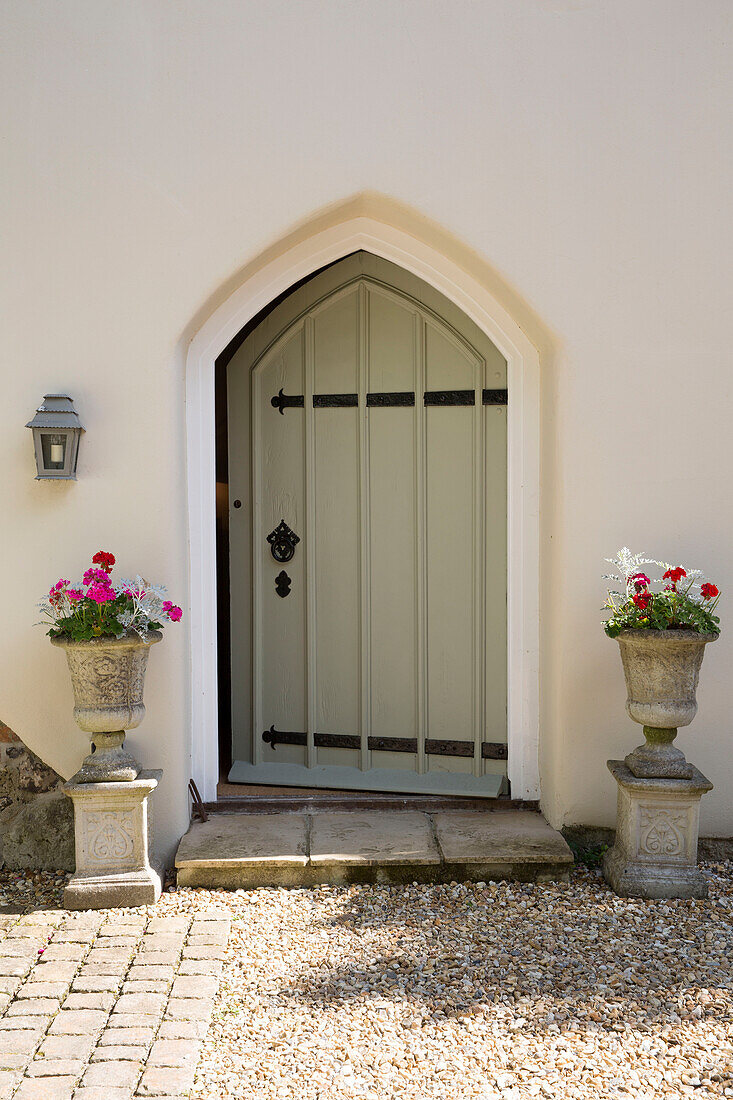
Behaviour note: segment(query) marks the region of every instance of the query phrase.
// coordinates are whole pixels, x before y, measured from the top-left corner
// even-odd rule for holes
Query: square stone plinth
[[[92,909],[135,906],[154,903],[161,894],[161,874],[151,866],[149,858],[149,835],[148,798],[157,786],[163,771],[140,772],[137,779],[127,782],[84,783],[70,781],[64,788],[74,805],[76,861],[76,871],[64,892],[64,904],[67,909]]]
[[[637,778],[623,761],[610,760],[608,766],[618,785],[617,828],[614,847],[605,855],[603,867],[605,879],[619,895],[649,898],[705,898],[708,892],[707,882],[697,866],[697,853],[700,798],[714,785],[693,766],[691,779]]]

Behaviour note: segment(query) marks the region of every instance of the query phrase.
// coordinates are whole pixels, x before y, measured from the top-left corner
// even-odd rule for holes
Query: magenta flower
[[[180,622],[183,613],[181,608],[164,599],[165,587],[153,584],[139,574],[132,579],[124,579],[114,586],[109,575],[115,563],[114,555],[106,551],[99,551],[94,556],[81,582],[60,578],[52,587],[42,604],[43,614],[50,622],[49,635],[53,638],[65,636],[80,640],[137,635],[144,638],[150,630],[152,622],[158,628],[169,622]]]
[[[106,572],[97,568],[90,568],[84,573],[83,580],[83,584],[90,585],[97,583],[108,586],[109,584],[109,578]]]
[[[96,583],[90,586],[87,592],[87,598],[100,605],[114,599],[116,594],[112,588],[107,585]]]

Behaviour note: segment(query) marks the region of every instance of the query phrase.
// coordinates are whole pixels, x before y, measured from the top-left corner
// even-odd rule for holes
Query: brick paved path
[[[148,917],[135,910],[71,913],[56,910],[19,916],[0,916],[0,1100],[129,1100],[133,1097],[153,1097],[183,1100],[192,1085],[201,1042],[207,1031],[229,932],[229,915],[215,911],[183,916]]]

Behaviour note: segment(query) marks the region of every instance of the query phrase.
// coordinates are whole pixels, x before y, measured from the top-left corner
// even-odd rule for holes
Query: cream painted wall
[[[167,581],[174,597],[187,588],[183,362],[189,340],[255,257],[316,211],[364,189],[377,190],[430,218],[492,266],[498,295],[540,347],[542,359],[542,678],[541,767],[544,807],[553,822],[612,823],[615,795],[604,762],[635,745],[636,731],[624,715],[621,663],[598,626],[603,558],[623,543],[704,567],[725,591],[733,591],[731,315],[728,299],[733,276],[730,206],[733,83],[728,56],[732,20],[728,0],[502,0],[317,0],[253,3],[243,0],[67,0],[66,4],[2,2],[0,215],[2,219],[0,501],[4,629],[0,643],[0,717],[64,775],[74,770],[86,743],[71,719],[71,695],[63,659],[33,625],[35,600],[58,575],[75,576],[96,548],[112,549],[125,572],[140,569]],[[156,817],[160,849],[168,855],[186,824],[185,786],[191,770],[186,622],[151,654],[145,723],[129,740],[145,764],[166,769]],[[703,804],[702,833],[733,836],[733,757],[728,748],[730,642],[727,631],[704,659],[698,718],[678,742],[717,785]],[[27,421],[45,391],[70,391],[86,428],[75,486],[36,483]]]

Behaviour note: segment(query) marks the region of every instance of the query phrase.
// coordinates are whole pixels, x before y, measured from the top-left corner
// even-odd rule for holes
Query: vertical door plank
[[[425,750],[425,742],[429,736],[428,658],[427,638],[428,616],[427,549],[427,487],[426,410],[421,397],[427,387],[426,358],[426,327],[422,314],[416,314],[414,326],[415,352],[415,378],[414,385],[416,396],[414,413],[415,527],[414,561],[416,613],[415,617],[416,631],[416,707],[418,750],[417,768],[418,774],[424,774],[429,769],[429,763]]]
[[[506,490],[507,468],[507,406],[487,406],[483,408],[485,449],[485,527],[486,533],[485,578],[486,632],[484,664],[485,672],[485,739],[494,742],[507,743],[507,608],[506,585],[507,557],[507,521]],[[504,762],[486,760],[482,773],[504,773],[506,766]]]
[[[319,733],[356,733],[361,726],[360,521],[359,408],[319,408],[313,411],[315,512],[315,597],[317,606],[316,637],[317,697],[316,728]],[[358,289],[352,287],[347,293],[335,296],[313,316],[314,389],[315,393],[358,392]],[[317,763],[359,766],[360,752],[352,749],[318,749]]]
[[[360,708],[359,733],[361,742],[360,767],[364,772],[372,766],[368,739],[371,735],[372,677],[371,652],[372,623],[371,618],[371,552],[370,541],[371,521],[370,446],[368,414],[366,396],[369,389],[370,363],[370,303],[366,283],[360,282],[358,290],[358,361],[357,365],[359,474],[359,536],[360,558],[359,569],[360,591],[360,675],[359,682]]]
[[[313,397],[315,382],[315,346],[313,317],[306,317],[304,328],[304,434],[306,525],[305,553],[306,561],[306,730],[307,737],[306,763],[309,768],[316,766],[317,758],[314,737],[318,729],[317,620],[316,561],[317,526],[316,519],[316,482],[315,431]]]
[[[475,482],[476,424],[475,407],[467,406],[425,408],[427,468],[428,703],[431,738],[474,741],[476,734],[476,615],[474,575],[475,565],[476,516]],[[473,389],[476,384],[476,357],[432,322],[426,324],[426,383],[428,389]],[[430,756],[428,762],[429,771],[473,771],[472,759]]]
[[[410,407],[372,407],[368,408],[371,504],[370,549],[371,567],[371,723],[373,736],[415,737],[417,733],[415,675],[417,659],[415,572],[415,410]],[[401,392],[415,389],[415,311],[406,302],[372,287],[369,291],[369,391],[374,392]],[[413,771],[416,766],[416,755],[372,751],[372,766]]]
[[[251,442],[249,429],[251,412],[251,355],[246,344],[232,358],[227,367],[227,399],[229,478],[228,493],[229,523],[231,687],[232,759],[253,762],[253,720],[252,617],[253,613],[252,542]],[[240,507],[234,508],[234,500],[239,501]]]
[[[473,615],[473,719],[474,741],[473,774],[478,777],[483,771],[481,748],[484,737],[484,729],[485,609],[485,563],[484,476],[485,468],[484,459],[483,404],[481,399],[484,380],[484,361],[477,361],[474,366],[474,384],[476,392],[476,402],[473,408],[473,439],[474,449],[472,473],[473,503],[473,543],[474,553],[472,573],[474,610]]]
[[[289,415],[281,415],[271,404],[271,398],[281,387],[288,393],[302,393],[304,382],[304,335],[302,326],[284,338],[253,369],[252,425],[254,512],[253,537],[254,647],[254,763],[290,762],[305,763],[305,754],[300,746],[278,746],[276,750],[262,742],[262,732],[274,724],[278,730],[302,730],[306,719],[304,652],[306,593],[306,575],[303,542],[305,523],[305,489],[303,473],[304,427],[302,410],[289,410]],[[301,539],[292,560],[284,565],[273,560],[266,536],[284,519]],[[292,579],[291,594],[283,600],[275,591],[275,577],[284,569]]]

